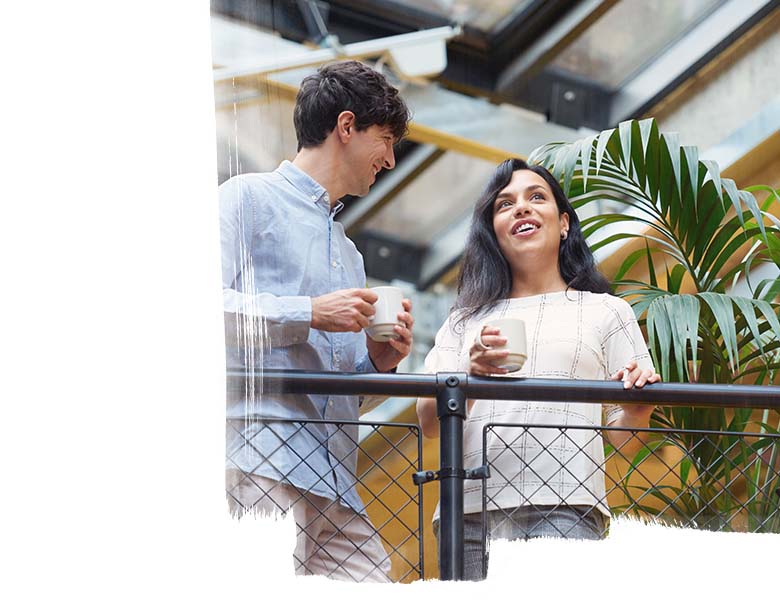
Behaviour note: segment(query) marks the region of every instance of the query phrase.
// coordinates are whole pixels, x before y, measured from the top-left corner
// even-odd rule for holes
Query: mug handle
[[[482,333],[487,325],[483,325],[478,329],[475,340],[475,345],[481,350],[489,350],[493,347],[484,343],[482,339]]]

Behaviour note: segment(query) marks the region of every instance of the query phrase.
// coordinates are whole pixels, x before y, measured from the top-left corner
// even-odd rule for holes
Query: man
[[[410,351],[412,342],[411,302],[405,298],[396,331],[398,338],[382,344],[372,340],[362,331],[369,323],[377,295],[366,287],[362,257],[334,217],[343,206],[338,200],[346,194],[365,196],[380,170],[395,167],[393,145],[405,135],[410,113],[398,93],[379,73],[356,61],[327,65],[302,82],[293,113],[299,153],[270,173],[238,175],[220,186],[223,285],[229,369],[261,373],[263,368],[375,372],[391,372]],[[294,558],[297,574],[319,574],[346,580],[388,581],[390,561],[356,491],[357,426],[351,425],[300,422],[304,420],[356,421],[362,399],[344,396],[280,394],[255,388],[250,378],[244,388],[228,392],[226,481],[230,512],[292,510],[298,527]]]

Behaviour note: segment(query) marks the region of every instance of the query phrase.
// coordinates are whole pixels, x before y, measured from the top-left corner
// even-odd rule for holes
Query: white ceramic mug
[[[527,358],[527,344],[526,339],[525,324],[523,320],[509,317],[489,321],[482,324],[477,332],[477,343],[486,348],[492,348],[482,341],[482,332],[485,327],[491,327],[499,329],[500,333],[499,335],[506,338],[507,342],[505,346],[496,347],[497,350],[506,350],[510,353],[505,357],[492,363],[496,366],[505,369],[510,372],[520,370],[523,366]]]
[[[404,297],[403,292],[400,288],[392,286],[378,286],[378,287],[369,288],[377,294],[378,299],[374,304],[375,314],[369,318],[370,324],[366,329],[367,333],[372,340],[380,342],[386,342],[392,339],[397,339],[398,337],[394,330],[394,325],[399,324],[397,314],[404,311],[402,302]]]

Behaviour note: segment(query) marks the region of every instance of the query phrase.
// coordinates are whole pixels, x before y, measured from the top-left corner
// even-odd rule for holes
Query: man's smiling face
[[[365,196],[375,181],[377,173],[383,168],[390,169],[395,167],[394,145],[395,139],[388,126],[373,125],[362,131],[354,130],[347,149],[347,158],[349,169],[349,193],[356,196]]]

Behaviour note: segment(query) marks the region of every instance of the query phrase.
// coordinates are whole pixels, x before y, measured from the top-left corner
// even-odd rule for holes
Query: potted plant
[[[761,185],[739,190],[733,180],[722,177],[717,163],[700,159],[697,147],[680,145],[677,134],[660,133],[655,119],[625,121],[616,127],[572,143],[550,143],[535,150],[529,160],[544,165],[558,178],[575,208],[581,209],[594,202],[607,200],[621,210],[605,211],[582,220],[583,233],[594,251],[615,244],[625,244],[613,281],[615,292],[631,303],[640,323],[646,328],[648,343],[655,364],[664,381],[679,382],[775,384],[780,381],[780,279],[750,276],[762,262],[780,266],[780,221],[770,210],[780,206],[780,191]],[[777,472],[780,450],[776,435],[777,414],[765,411],[757,416],[751,409],[664,407],[655,412],[654,422],[672,431],[648,444],[633,460],[631,470],[664,445],[674,444],[684,451],[675,469],[679,482],[670,486],[639,486],[641,498],[659,498],[667,507],[663,513],[707,528],[732,529],[737,513],[747,514],[746,529],[780,531],[780,477]],[[737,480],[745,488],[739,501],[731,489]],[[631,275],[646,264],[646,280]],[[752,428],[762,434],[757,437],[738,435]],[[733,433],[729,435],[691,433],[701,430]],[[750,293],[737,293],[739,285]]]

